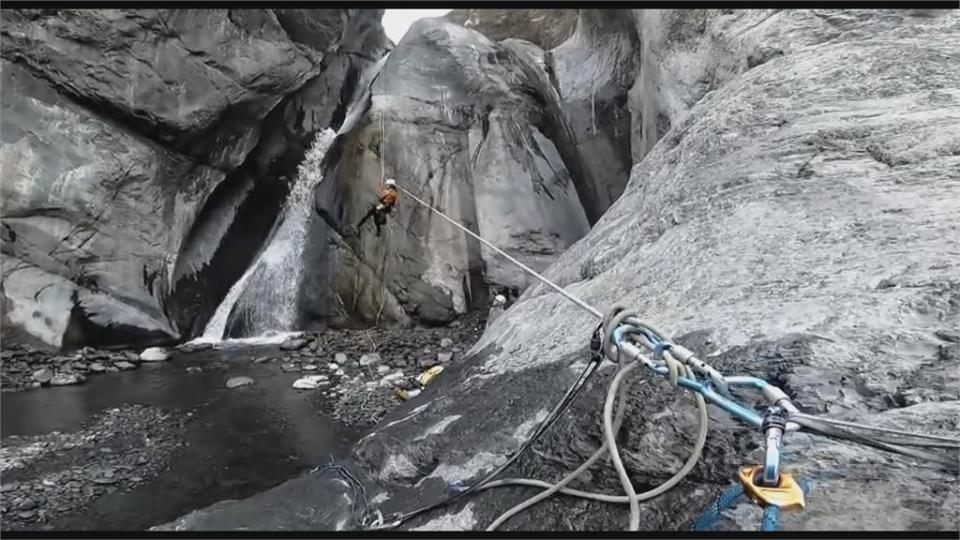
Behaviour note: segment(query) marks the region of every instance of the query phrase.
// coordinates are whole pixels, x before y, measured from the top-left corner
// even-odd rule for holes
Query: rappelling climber
[[[395,179],[386,179],[384,186],[380,192],[378,199],[378,204],[374,205],[360,221],[356,227],[359,231],[365,222],[372,217],[374,218],[374,223],[376,227],[376,236],[381,237],[381,228],[386,222],[386,215],[390,213],[398,198],[398,190]]]

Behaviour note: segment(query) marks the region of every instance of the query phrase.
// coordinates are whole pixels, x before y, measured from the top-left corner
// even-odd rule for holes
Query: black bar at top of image
[[[72,8],[190,8],[194,9],[229,8],[329,8],[333,7],[356,8],[389,8],[396,9],[411,8],[479,8],[492,9],[541,7],[550,8],[584,8],[595,9],[638,8],[659,9],[676,8],[787,9],[816,8],[827,9],[831,8],[886,9],[894,8],[915,9],[960,9],[960,0],[726,0],[659,0],[635,1],[597,0],[593,1],[579,0],[446,0],[341,0],[337,1],[301,0],[67,0],[7,0],[0,4],[0,9],[49,8],[65,9]]]

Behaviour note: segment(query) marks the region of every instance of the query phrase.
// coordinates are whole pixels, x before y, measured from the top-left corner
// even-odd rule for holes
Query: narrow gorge
[[[142,451],[151,461],[174,460],[207,483],[247,467],[253,480],[193,490],[210,494],[130,522],[160,530],[356,530],[360,505],[388,516],[442,500],[508,461],[588,364],[595,317],[404,194],[410,192],[600,311],[622,304],[726,375],[758,377],[784,390],[804,413],[952,437],[960,430],[960,85],[960,16],[955,9],[708,9],[453,10],[444,17],[419,19],[396,44],[386,37],[379,9],[4,9],[1,26],[2,318],[5,380],[39,389],[7,394],[4,467],[23,477],[3,513],[25,529],[42,527],[27,472],[39,458],[24,450],[49,431],[29,425],[30,407],[61,411],[55,399],[23,395],[72,391],[95,430],[119,424],[162,433],[170,445]],[[960,495],[956,473],[872,448],[797,431],[784,438],[783,463],[813,485],[806,509],[782,516],[784,530],[957,530]],[[698,416],[688,392],[647,375],[631,375],[619,444],[624,468],[638,491],[658,486],[680,469],[694,445]],[[641,530],[687,530],[743,467],[763,460],[763,436],[712,404],[703,454],[686,478],[665,494],[642,503]],[[503,476],[556,482],[605,442],[601,408],[617,367],[606,361],[569,408]],[[624,530],[627,506],[554,496],[511,519],[504,530]],[[535,491],[515,487],[484,490],[401,524],[405,530],[481,530]],[[381,236],[355,227],[388,177],[404,188]],[[103,395],[87,399],[80,386],[54,388],[53,376],[90,375],[103,363],[131,386],[117,391],[96,380]],[[611,466],[598,464],[570,487],[620,495],[622,481]],[[421,393],[401,403],[393,399],[396,385],[437,365],[444,369]],[[220,452],[232,444],[272,463],[234,456],[230,467],[199,454],[207,443]],[[725,513],[728,530],[755,530],[762,509]],[[125,412],[128,396],[142,391],[157,408]],[[486,321],[491,299],[507,295],[510,309]],[[153,366],[146,347],[161,347],[173,360]],[[277,446],[241,442],[243,430],[277,441]],[[235,430],[237,439],[211,442],[210,429]],[[112,520],[109,494],[93,504]],[[125,420],[100,419],[113,406]],[[83,521],[66,512],[57,526]]]

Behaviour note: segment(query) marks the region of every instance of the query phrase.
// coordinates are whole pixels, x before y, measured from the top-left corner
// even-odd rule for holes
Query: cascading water
[[[222,340],[238,304],[243,297],[243,313],[247,335],[258,336],[273,333],[275,338],[283,338],[283,333],[294,329],[296,313],[296,295],[299,288],[302,272],[301,256],[312,209],[312,197],[315,186],[323,180],[322,161],[336,137],[336,133],[328,129],[319,132],[298,168],[297,176],[284,205],[280,220],[268,243],[241,278],[234,284],[209,321],[202,336],[196,342],[214,342]]]
[[[276,343],[294,334],[297,315],[297,299],[304,273],[302,259],[311,215],[314,190],[323,179],[325,171],[323,164],[326,155],[338,137],[353,130],[363,118],[370,105],[371,85],[385,64],[389,55],[384,55],[376,63],[365,70],[342,123],[336,133],[329,129],[319,132],[299,167],[295,183],[287,197],[280,219],[271,234],[266,247],[259,253],[245,273],[231,288],[209,321],[202,335],[192,343],[221,343],[241,317],[244,334],[251,337],[229,339],[237,343]]]

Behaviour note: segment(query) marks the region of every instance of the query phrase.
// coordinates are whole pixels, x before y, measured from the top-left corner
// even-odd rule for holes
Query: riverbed
[[[276,345],[217,348],[191,352],[173,350],[168,362],[141,362],[136,369],[90,376],[81,384],[2,393],[1,469],[3,530],[143,530],[224,500],[245,498],[278,485],[323,463],[348,456],[352,444],[393,405],[392,386],[383,382],[384,366],[411,376],[438,357],[455,363],[483,330],[483,319],[467,319],[457,328],[333,332],[311,338],[316,340],[310,348],[282,351]],[[310,374],[323,374],[330,382],[313,390],[292,389],[293,381]],[[374,349],[380,358],[376,365],[361,366],[359,360]],[[249,378],[244,385],[228,388],[227,381]],[[331,366],[338,353],[343,365]],[[454,351],[444,353],[441,342]]]

